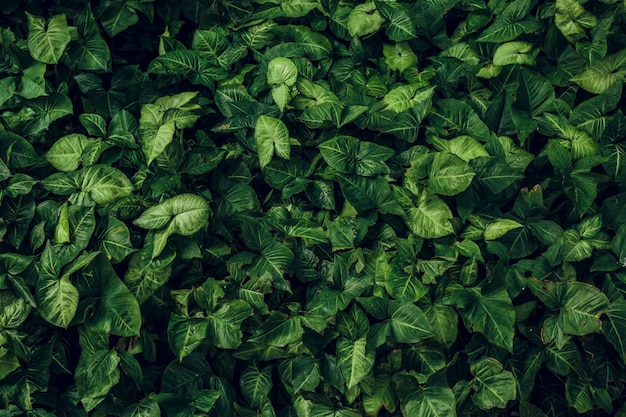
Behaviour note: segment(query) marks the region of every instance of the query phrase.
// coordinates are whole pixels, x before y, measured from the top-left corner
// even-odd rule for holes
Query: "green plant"
[[[624,416],[626,356],[626,198],[625,179],[626,123],[623,84],[626,74],[626,3],[617,0],[493,1],[184,0],[10,1],[0,7],[0,416],[337,416],[451,417],[456,416]]]

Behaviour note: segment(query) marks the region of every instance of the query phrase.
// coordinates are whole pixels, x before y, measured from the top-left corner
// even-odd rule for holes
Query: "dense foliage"
[[[0,416],[244,416],[343,417],[376,416],[439,417],[466,416],[624,416],[626,372],[626,123],[623,85],[626,74],[626,3],[620,0],[488,0],[351,1],[318,0],[104,0],[90,4],[84,0],[2,0],[0,11]]]

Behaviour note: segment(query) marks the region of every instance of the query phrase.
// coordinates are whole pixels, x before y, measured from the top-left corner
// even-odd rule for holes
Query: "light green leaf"
[[[59,278],[46,274],[42,274],[37,282],[35,297],[37,302],[39,312],[45,320],[52,324],[63,328],[67,328],[71,322],[78,308],[79,294],[76,288],[67,277]]]
[[[408,225],[414,233],[423,238],[437,238],[453,234],[454,230],[450,221],[453,217],[452,212],[445,202],[435,195],[424,191],[420,195],[418,206],[409,210],[409,216]]]
[[[296,84],[298,76],[298,71],[296,65],[288,58],[282,57],[278,57],[271,60],[268,65],[267,74],[267,81],[269,85],[280,84],[284,84],[290,87]]]
[[[401,73],[407,69],[417,66],[418,58],[406,42],[401,42],[394,45],[383,44],[383,52],[387,66],[392,70],[397,70]]]
[[[28,47],[33,58],[41,62],[52,64],[57,64],[64,52],[71,39],[71,38],[65,14],[55,15],[49,18],[47,22],[44,18],[39,17],[26,12],[28,23]]]
[[[148,165],[158,156],[164,151],[167,146],[173,139],[176,125],[172,122],[162,124],[163,116],[160,106],[153,104],[142,105],[139,132],[139,136],[145,158]]]
[[[596,94],[600,94],[606,91],[614,84],[623,82],[626,75],[626,48],[600,60],[590,68],[589,68],[570,79],[579,85],[588,92]]]
[[[559,316],[562,326],[564,332],[569,334],[578,335],[584,335],[602,330],[602,324],[600,320],[600,316],[608,311],[609,306],[609,302],[605,294],[598,289],[586,283],[578,282],[566,282],[555,284],[555,294],[559,301],[561,308]]]
[[[586,29],[594,27],[597,22],[596,17],[591,13],[584,9],[580,2],[576,0],[556,0],[556,6],[555,23],[556,25],[564,36],[571,41],[573,41],[584,37]]]
[[[355,386],[367,376],[373,367],[375,358],[374,352],[366,352],[366,338],[361,338],[355,341],[340,337],[337,342],[337,360],[339,368],[346,382],[347,388],[350,389]]]
[[[182,193],[144,211],[133,223],[136,225],[145,229],[159,229],[164,227],[169,224],[169,229],[172,234],[178,234],[184,236],[190,236],[196,233],[208,224],[208,219],[210,211],[210,207],[206,200],[198,195]]]
[[[254,136],[256,141],[260,165],[262,169],[271,161],[274,154],[284,159],[290,159],[290,142],[288,130],[286,126],[281,120],[263,115],[260,115],[255,125]]]
[[[457,195],[467,189],[475,175],[471,167],[465,162],[453,154],[446,152],[437,152],[433,157],[429,175],[428,190],[433,193],[449,196]]]
[[[94,141],[81,134],[70,134],[72,135],[63,136],[54,143],[48,152],[45,157],[53,167],[60,171],[73,171],[77,169],[80,163],[82,154],[87,145]]]
[[[535,58],[532,56],[533,44],[526,42],[517,41],[513,42],[504,43],[497,48],[493,57],[493,64],[499,66],[519,64],[524,65],[535,65]]]
[[[355,36],[362,37],[377,32],[381,27],[384,21],[373,0],[354,6],[348,17],[347,24],[348,30],[351,36]]]
[[[424,87],[423,84],[409,84],[396,87],[386,94],[382,101],[384,105],[383,110],[389,110],[397,113],[401,113],[415,107],[428,107],[434,92],[434,87]]]
[[[495,221],[491,222],[486,226],[484,234],[484,239],[488,241],[497,239],[503,236],[510,231],[519,228],[523,227],[523,225],[513,220],[507,219],[496,219]]]

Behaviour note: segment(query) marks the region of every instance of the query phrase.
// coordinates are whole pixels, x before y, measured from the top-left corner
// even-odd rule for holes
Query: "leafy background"
[[[624,416],[626,348],[626,198],[624,164],[626,125],[623,83],[626,73],[626,2],[618,1],[449,0],[399,1],[275,0],[178,0],[28,1],[6,0],[0,4],[0,396],[2,416],[390,416],[433,417],[470,416]]]

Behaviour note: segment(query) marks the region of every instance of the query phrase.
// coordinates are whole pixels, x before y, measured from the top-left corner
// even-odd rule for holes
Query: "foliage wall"
[[[0,416],[266,416],[321,417],[396,416],[419,417],[486,416],[624,416],[626,373],[626,123],[623,85],[626,74],[626,3],[619,0],[489,0],[350,1],[326,0],[26,0],[3,0],[0,9]]]

